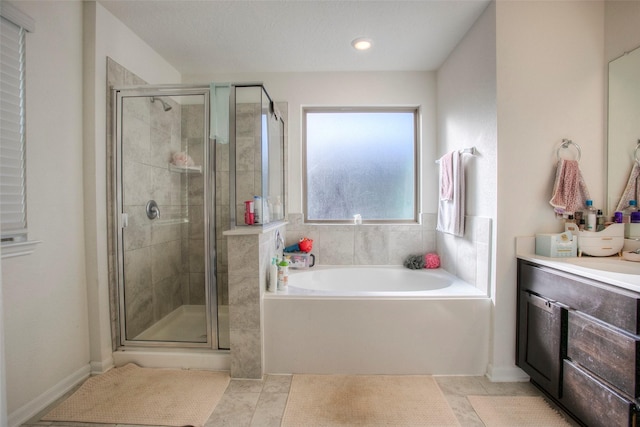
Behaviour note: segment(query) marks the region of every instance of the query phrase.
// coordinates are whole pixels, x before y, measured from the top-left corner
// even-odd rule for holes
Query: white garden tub
[[[292,271],[287,291],[275,293],[264,293],[265,372],[270,373],[412,374],[485,375],[488,359],[491,300],[476,288],[441,269],[425,270],[410,270],[400,266],[357,266],[339,267],[317,266],[307,270]]]

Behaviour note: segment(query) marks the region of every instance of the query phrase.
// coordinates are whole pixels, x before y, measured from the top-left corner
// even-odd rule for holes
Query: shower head
[[[153,97],[152,96],[151,101],[153,104],[156,100],[162,103],[163,108],[165,112],[170,110],[173,108],[163,100],[161,98]]]

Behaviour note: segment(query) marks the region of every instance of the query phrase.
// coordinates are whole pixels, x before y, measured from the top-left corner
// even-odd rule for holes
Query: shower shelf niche
[[[202,166],[178,166],[171,164],[169,164],[169,170],[173,172],[179,173],[190,174],[202,173]]]

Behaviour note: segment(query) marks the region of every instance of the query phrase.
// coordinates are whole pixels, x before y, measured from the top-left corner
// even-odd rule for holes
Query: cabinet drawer
[[[639,354],[640,344],[639,337],[624,333],[596,320],[575,311],[570,311],[568,318],[568,332],[567,355],[570,359],[608,382],[615,387],[632,397],[640,397],[640,371],[636,370],[636,366]]]
[[[580,311],[633,334],[640,334],[640,293],[634,292],[596,281],[546,267],[533,264],[523,260],[518,261],[518,282],[521,290],[527,290],[553,300],[558,301],[576,310]]]
[[[592,427],[630,426],[635,425],[635,415],[633,402],[625,398],[602,383],[597,379],[565,358],[563,369],[563,395],[561,400],[564,406],[576,416],[585,424]]]

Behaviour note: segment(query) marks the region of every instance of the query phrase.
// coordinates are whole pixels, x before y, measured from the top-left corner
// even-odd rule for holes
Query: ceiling
[[[257,72],[364,71],[420,71],[437,69],[488,5],[491,0],[384,0],[233,0],[229,1],[211,0],[99,0],[100,3],[184,75]],[[373,48],[364,52],[353,50],[350,42],[358,36],[373,39]]]

